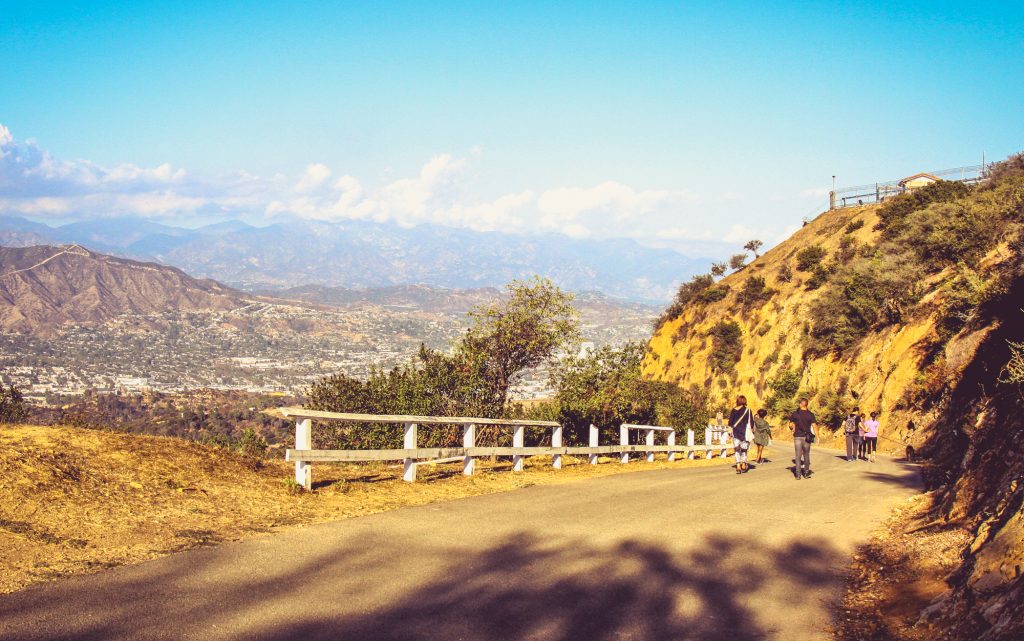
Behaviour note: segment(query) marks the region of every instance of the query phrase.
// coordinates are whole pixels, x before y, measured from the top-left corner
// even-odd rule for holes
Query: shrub
[[[782,369],[773,378],[768,381],[768,387],[772,391],[765,401],[765,408],[772,416],[786,416],[792,413],[796,408],[796,396],[799,390],[799,385],[803,374],[798,370]]]
[[[811,271],[820,264],[827,254],[827,251],[819,245],[813,245],[800,250],[796,255],[796,268],[800,271]]]
[[[789,282],[792,280],[793,274],[792,268],[787,264],[783,264],[778,273],[777,277],[780,282]]]
[[[719,301],[725,298],[730,290],[730,286],[722,284],[724,285],[717,285],[702,292],[697,299],[704,303],[711,303]]]
[[[722,320],[712,327],[708,334],[712,339],[712,349],[709,358],[709,363],[714,371],[727,373],[733,371],[742,354],[742,330],[738,322]]]
[[[655,323],[656,330],[667,321],[679,317],[690,303],[695,300],[706,290],[714,284],[714,277],[710,274],[696,275],[680,286],[672,303]]]
[[[747,254],[744,253],[740,254],[736,254],[731,257],[729,261],[729,266],[732,270],[737,271],[742,269],[746,266]]]
[[[821,287],[828,279],[833,270],[828,267],[829,266],[819,264],[813,267],[811,277],[807,280],[806,289],[811,290],[815,290]]]
[[[1010,353],[1010,357],[1003,369],[999,378],[999,382],[1007,384],[1024,384],[1024,342],[1018,342],[1008,341],[1008,348]]]
[[[840,241],[836,258],[837,263],[847,263],[856,256],[858,245],[855,239],[845,235]]]
[[[0,384],[0,423],[20,423],[24,421],[27,415],[27,410],[21,392],[12,384],[5,388]]]
[[[251,427],[246,427],[236,445],[238,452],[243,455],[258,458],[263,458],[266,454],[268,447],[268,442]]]
[[[845,233],[850,234],[860,229],[864,226],[865,222],[862,218],[849,222],[845,228]]]
[[[879,222],[877,228],[881,229],[884,237],[891,238],[903,231],[906,218],[913,212],[923,208],[932,203],[949,202],[962,198],[972,192],[972,187],[964,183],[941,180],[924,187],[898,195],[886,201],[878,210]]]
[[[764,277],[758,276],[752,276],[746,279],[742,288],[737,295],[737,299],[743,307],[748,309],[760,302],[767,301],[774,295],[775,291],[768,288]]]

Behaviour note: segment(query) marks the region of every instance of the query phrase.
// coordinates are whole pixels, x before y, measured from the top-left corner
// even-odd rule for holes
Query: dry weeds
[[[692,465],[718,465],[724,460],[617,464],[606,458],[597,467],[567,456],[563,470],[552,470],[549,458],[528,459],[524,473],[510,473],[510,463],[478,461],[477,475],[464,477],[458,464],[422,467],[416,484],[402,482],[398,468],[384,464],[337,465],[315,464],[313,493],[293,492],[286,481],[293,476],[293,467],[281,460],[252,460],[219,448],[177,439],[60,427],[0,426],[0,594],[41,581],[137,562],[187,549],[298,525],[366,515],[388,510],[544,484],[556,484],[626,472]]]

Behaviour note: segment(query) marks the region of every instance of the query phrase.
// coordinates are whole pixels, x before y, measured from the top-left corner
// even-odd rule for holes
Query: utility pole
[[[836,176],[832,174],[832,188],[830,192],[830,205],[829,209],[834,211],[836,204],[836,197],[835,182]]]

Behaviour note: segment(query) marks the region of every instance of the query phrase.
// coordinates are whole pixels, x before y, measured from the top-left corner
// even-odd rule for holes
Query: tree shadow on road
[[[220,557],[213,548],[111,572],[30,589],[0,599],[0,637],[11,639],[219,638],[385,641],[428,639],[479,641],[538,639],[557,641],[628,639],[642,641],[686,639],[744,641],[783,637],[763,624],[762,608],[786,606],[802,589],[837,585],[836,569],[845,559],[826,541],[812,537],[780,547],[761,544],[752,531],[750,539],[718,534],[671,549],[649,539],[605,543],[576,539],[548,541],[526,533],[517,533],[478,553],[418,546],[413,542],[401,550],[352,537],[339,542],[339,552],[309,558],[255,578]],[[421,579],[409,564],[434,554],[427,577]],[[757,597],[762,590],[773,595],[767,602]]]

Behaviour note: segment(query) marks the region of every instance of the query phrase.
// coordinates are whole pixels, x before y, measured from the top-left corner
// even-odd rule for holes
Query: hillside
[[[17,218],[0,217],[0,244],[19,245],[44,238],[49,244],[76,243],[97,251],[173,265],[188,272],[248,290],[275,289],[305,285],[356,288],[370,288],[419,283],[446,288],[502,287],[512,279],[539,275],[549,277],[561,287],[575,291],[598,290],[611,295],[636,300],[665,300],[679,280],[704,268],[706,263],[667,249],[653,249],[625,239],[609,240],[579,239],[557,234],[524,235],[476,231],[426,224],[410,228],[391,223],[354,220],[332,223],[286,219],[261,228],[238,221],[227,221],[192,230],[137,218],[95,219],[53,228]]]
[[[19,248],[0,247],[0,329],[27,334],[50,335],[64,325],[102,323],[122,314],[146,314],[175,311],[180,312],[226,310],[238,306],[239,294],[213,281],[196,279],[175,268],[101,255],[76,245],[62,247],[38,246]]]
[[[923,460],[930,491],[916,509],[895,522],[887,543],[868,548],[856,571],[861,592],[846,604],[864,616],[847,616],[842,639],[909,639],[942,638],[979,640],[1018,639],[1024,635],[1024,483],[1024,441],[1024,309],[1024,156],[1016,156],[994,168],[987,182],[975,187],[941,182],[877,206],[827,211],[751,264],[722,279],[698,278],[682,288],[652,337],[643,366],[648,377],[707,389],[717,407],[730,406],[736,394],[745,394],[754,406],[768,408],[777,426],[801,395],[808,397],[820,423],[834,429],[853,406],[881,413],[880,449],[901,454],[911,450]],[[839,446],[842,433],[824,429],[822,443]]]

